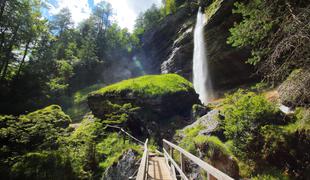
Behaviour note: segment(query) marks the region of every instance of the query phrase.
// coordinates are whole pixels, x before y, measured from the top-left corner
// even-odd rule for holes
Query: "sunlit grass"
[[[141,95],[142,96],[155,96],[167,94],[176,92],[181,91],[188,91],[193,87],[191,83],[182,77],[178,75],[174,74],[167,74],[163,75],[150,75],[142,76],[137,78],[125,80],[115,84],[106,87],[92,93],[90,94],[100,94],[105,95],[103,94],[113,93],[130,92]]]

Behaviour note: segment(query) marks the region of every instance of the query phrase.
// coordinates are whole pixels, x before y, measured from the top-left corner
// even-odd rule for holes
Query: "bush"
[[[45,178],[50,179],[53,177],[57,178],[64,177],[64,172],[66,172],[68,176],[72,171],[70,165],[67,160],[64,153],[56,152],[61,145],[60,138],[70,135],[68,126],[71,121],[69,117],[62,111],[60,107],[56,105],[52,105],[40,110],[24,115],[18,117],[10,116],[0,116],[0,140],[1,144],[0,153],[0,176],[3,178],[12,179],[19,179],[23,178],[30,179],[40,179]]]
[[[267,101],[263,96],[250,92],[240,90],[232,95],[227,96],[223,106],[224,124],[225,135],[231,140],[233,146],[229,146],[232,151],[245,163],[252,164],[253,168],[251,174],[261,174],[255,178],[262,179],[281,179],[283,173],[269,173],[268,170],[274,167],[280,171],[285,172],[289,175],[298,179],[306,179],[310,176],[308,174],[310,167],[309,163],[310,155],[307,149],[310,149],[309,128],[306,122],[308,117],[307,113],[303,113],[306,109],[298,109],[295,116],[289,119],[279,115],[279,111],[275,105]]]
[[[259,71],[265,78],[269,82],[275,84],[285,79],[290,73],[294,69],[309,67],[309,57],[308,59],[310,50],[308,45],[310,36],[309,32],[310,26],[308,22],[310,14],[308,2],[304,1],[286,0],[288,1],[278,0],[269,1],[267,0],[253,0],[249,1],[235,2],[236,8],[232,11],[235,13],[240,14],[243,18],[241,22],[235,23],[234,27],[230,29],[231,35],[227,41],[230,44],[235,47],[250,48],[252,49],[252,55],[247,62],[257,66]]]
[[[262,145],[258,140],[260,137],[259,133],[259,129],[263,126],[269,124],[274,124],[281,123],[277,118],[279,115],[279,111],[274,104],[269,103],[263,96],[250,92],[240,90],[232,95],[228,95],[225,100],[223,105],[224,125],[224,133],[227,137],[227,138],[232,140],[235,147],[236,152],[235,153],[243,159],[251,159],[256,160],[259,156],[257,153],[260,149]]]

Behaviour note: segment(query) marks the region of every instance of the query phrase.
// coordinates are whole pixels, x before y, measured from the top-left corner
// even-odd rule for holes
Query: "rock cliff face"
[[[139,157],[137,153],[132,150],[128,150],[128,151],[124,153],[118,162],[111,166],[103,173],[102,180],[126,180],[133,175],[138,168],[139,166],[138,161]]]
[[[142,39],[142,43],[143,43],[141,52],[138,55],[142,61],[144,67],[146,72],[152,74],[159,74],[161,71],[161,64],[170,57],[174,50],[173,45],[178,36],[179,33],[183,33],[184,30],[192,25],[195,12],[198,8],[193,6],[188,6],[180,8],[175,14],[168,16],[162,20],[159,24],[148,31],[143,35]],[[191,55],[191,52],[187,53]]]
[[[143,40],[143,48],[140,56],[145,67],[146,72],[151,73],[176,73],[191,81],[192,79],[192,64],[194,43],[193,42],[193,33],[198,7],[192,4],[193,5],[184,7],[176,12],[176,14],[169,16],[162,21],[159,25],[145,34]],[[215,91],[219,92],[236,87],[239,85],[248,83],[254,79],[253,73],[254,71],[252,67],[244,62],[249,57],[249,50],[245,49],[239,49],[233,48],[225,42],[230,33],[229,30],[238,19],[238,16],[232,13],[234,0],[215,0],[212,5],[206,7],[205,12],[207,18],[205,28],[206,50],[207,52],[212,81]]]

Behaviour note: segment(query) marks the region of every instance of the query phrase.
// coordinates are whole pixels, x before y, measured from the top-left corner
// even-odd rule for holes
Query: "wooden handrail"
[[[147,138],[144,144],[144,151],[141,161],[138,171],[138,173],[136,179],[137,180],[145,180],[147,179],[148,163],[148,148],[147,143],[148,145],[148,140]]]
[[[180,147],[164,139],[163,138],[163,143],[168,145],[169,147],[174,149],[180,152],[180,156],[181,154],[183,155],[196,164],[201,168],[207,172],[208,176],[210,176],[210,175],[219,180],[232,180],[234,179],[230,177],[224,173],[207,163],[203,161],[197,157],[190,153],[186,151]],[[181,168],[179,166],[167,152],[163,147],[163,150],[165,154],[171,162],[172,165],[175,166],[175,167],[180,174],[182,178],[183,179],[187,180],[188,178],[183,176],[185,176],[185,175]]]

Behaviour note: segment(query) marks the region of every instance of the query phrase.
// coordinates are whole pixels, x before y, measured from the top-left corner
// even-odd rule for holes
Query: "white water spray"
[[[201,8],[199,8],[197,16],[197,19],[194,34],[194,45],[193,66],[193,81],[194,87],[196,91],[199,95],[199,98],[205,106],[212,97],[213,92],[212,91],[212,87],[208,70],[208,65],[207,58],[205,50],[206,50],[205,46],[204,31],[203,32],[205,18],[204,14],[201,12]]]

